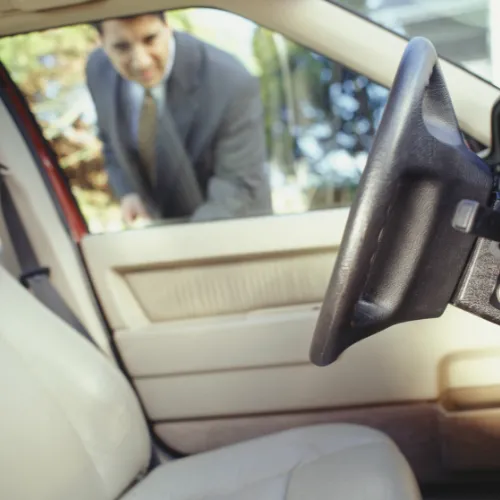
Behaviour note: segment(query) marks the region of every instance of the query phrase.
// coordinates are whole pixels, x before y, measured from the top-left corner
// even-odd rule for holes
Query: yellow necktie
[[[139,121],[138,138],[138,151],[145,170],[146,177],[153,186],[154,178],[156,154],[157,109],[156,103],[150,91],[146,90],[143,102]]]

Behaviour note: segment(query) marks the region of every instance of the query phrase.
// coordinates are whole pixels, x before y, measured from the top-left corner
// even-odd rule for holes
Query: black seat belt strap
[[[65,321],[89,341],[95,344],[93,339],[51,282],[50,277],[50,269],[43,266],[39,263],[5,180],[5,174],[9,170],[4,165],[0,165],[0,202],[5,224],[21,269],[20,282],[27,288],[31,290],[37,299],[55,314]]]
[[[5,180],[5,174],[9,169],[0,163],[0,204],[6,226],[21,269],[20,282],[27,288],[31,290],[37,299],[55,314],[71,326],[84,337],[96,346],[93,339],[50,281],[50,268],[42,266],[39,263]],[[151,457],[148,471],[160,464],[159,456],[154,441],[151,436]]]

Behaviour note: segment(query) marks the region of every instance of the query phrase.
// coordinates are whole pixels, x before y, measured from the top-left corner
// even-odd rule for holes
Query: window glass
[[[439,54],[444,57],[498,86],[500,85],[500,26],[498,22],[500,18],[500,2],[496,0],[332,0],[332,1],[366,16],[375,22],[408,38],[416,36],[424,36],[433,42]]]
[[[151,224],[182,223],[264,215],[279,215],[350,206],[389,92],[364,76],[240,17],[216,10],[198,8],[167,13],[165,19],[152,15],[129,19],[112,20],[100,25],[101,35],[95,26],[80,25],[0,39],[0,58],[21,89],[47,140],[55,150],[91,232],[114,231]]]

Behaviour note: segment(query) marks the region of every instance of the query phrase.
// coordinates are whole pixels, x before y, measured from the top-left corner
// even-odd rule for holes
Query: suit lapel
[[[215,132],[216,122],[209,122],[214,118],[211,102],[214,98],[213,92],[222,92],[222,89],[214,89],[210,84],[210,78],[205,45],[196,40],[189,35],[182,33],[176,33],[176,54],[171,76],[168,82],[167,92],[171,115],[176,125],[180,136],[193,164],[195,166],[212,138],[211,132]]]
[[[188,35],[181,33],[175,33],[176,48],[175,59],[171,74],[167,86],[167,99],[168,107],[179,134],[183,141],[187,140],[188,132],[193,129],[191,128],[200,104],[201,79],[203,74],[205,61],[204,54],[201,44],[199,44]]]

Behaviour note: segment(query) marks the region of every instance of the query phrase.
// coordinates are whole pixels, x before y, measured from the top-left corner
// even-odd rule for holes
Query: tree
[[[311,190],[310,208],[324,208],[350,202],[361,172],[356,165],[356,157],[369,151],[388,94],[386,90],[346,67],[263,28],[257,28],[253,42],[255,54],[260,66],[261,89],[264,106],[266,138],[273,166],[289,177],[297,176],[299,165],[307,164],[306,185],[302,188]],[[345,163],[347,156],[352,158],[352,172],[341,171],[346,167],[338,167],[337,162]]]
[[[294,161],[293,156],[293,137],[288,125],[290,109],[285,94],[285,88],[283,84],[286,77],[287,61],[284,68],[283,62],[280,58],[273,32],[259,26],[255,32],[253,39],[253,48],[260,70],[261,93],[264,110],[264,123],[267,148],[271,163],[282,167],[288,175],[293,174]]]
[[[81,25],[7,37],[0,40],[0,59],[24,94],[31,105],[56,98],[58,94],[80,82],[84,79],[84,66],[87,55],[98,43],[97,33],[89,26]]]

